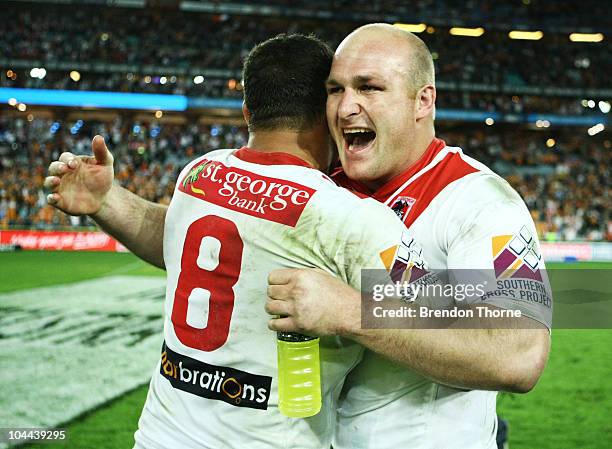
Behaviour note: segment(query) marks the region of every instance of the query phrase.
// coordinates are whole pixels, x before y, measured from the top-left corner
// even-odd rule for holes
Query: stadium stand
[[[280,32],[313,32],[334,46],[351,30],[364,22],[397,20],[428,24],[420,35],[431,49],[436,61],[439,111],[458,112],[452,122],[442,117],[437,126],[441,137],[494,168],[519,191],[532,211],[543,240],[612,240],[610,172],[610,139],[604,133],[588,136],[584,125],[563,128],[542,119],[537,127],[525,121],[528,114],[554,114],[575,120],[588,117],[606,124],[612,95],[607,74],[612,71],[612,47],[606,43],[576,43],[567,39],[570,31],[607,31],[612,25],[603,2],[588,0],[580,2],[518,2],[505,6],[491,0],[465,2],[420,0],[407,6],[384,0],[322,1],[257,0],[246,3],[173,2],[175,8],[124,8],[93,4],[0,2],[6,20],[0,38],[0,87],[179,94],[191,98],[241,99],[240,69],[243,58],[254,44]],[[45,205],[42,183],[48,163],[65,149],[88,154],[92,135],[105,134],[117,157],[117,180],[146,199],[168,203],[178,169],[195,155],[217,147],[240,147],[245,143],[246,130],[239,124],[239,111],[233,109],[201,121],[210,111],[192,111],[160,119],[140,119],[123,111],[113,111],[110,116],[79,119],[79,109],[29,107],[21,112],[5,104],[0,107],[0,227],[29,227],[43,229],[92,224],[85,218],[69,218]],[[532,41],[508,39],[509,29],[543,29],[543,39]],[[454,36],[449,33],[451,26],[483,26],[487,28],[480,38]],[[483,125],[483,114],[505,114],[505,123]],[[478,123],[468,123],[463,111],[478,112]]]
[[[243,58],[254,44],[277,33],[289,31],[313,32],[335,46],[357,23],[335,19],[331,28],[325,21],[299,20],[288,21],[278,17],[265,17],[254,21],[251,17],[238,15],[191,13],[180,11],[169,13],[146,9],[137,11],[96,6],[81,6],[39,4],[33,9],[26,3],[3,2],[3,9],[13,19],[5,24],[6,30],[0,37],[0,52],[3,56],[3,63],[22,62],[83,65],[93,72],[112,72],[113,65],[138,68],[150,66],[177,73],[217,70],[238,76]],[[449,35],[449,25],[431,28],[432,32],[421,33],[438,63],[438,83],[464,83],[500,86],[550,86],[572,88],[607,88],[605,77],[596,74],[609,73],[612,68],[611,46],[594,43],[570,43],[566,33],[552,33],[537,41],[509,40],[506,31],[492,29],[477,39]],[[27,76],[18,76],[17,80],[3,79],[5,85],[24,83]],[[164,75],[149,72],[150,77]],[[156,86],[162,91],[171,87]]]
[[[92,224],[83,218],[74,218],[70,221],[65,215],[46,205],[42,184],[48,161],[56,159],[66,147],[78,154],[89,154],[91,137],[96,134],[105,135],[116,156],[116,178],[124,186],[146,199],[163,203],[169,203],[178,172],[187,161],[212,149],[240,147],[246,143],[246,128],[227,125],[188,124],[180,125],[158,122],[129,122],[119,118],[111,122],[85,122],[74,135],[74,123],[46,119],[1,118],[0,123],[0,221],[2,228],[13,226],[46,229]],[[586,141],[582,136],[575,136],[570,132],[561,133],[553,143],[537,131],[517,133],[511,128],[487,130],[472,127],[460,130],[442,128],[439,134],[451,144],[463,147],[467,153],[489,165],[508,180],[520,192],[533,214],[542,239],[549,240],[612,240],[610,226],[612,222],[610,190],[611,142],[598,139]]]

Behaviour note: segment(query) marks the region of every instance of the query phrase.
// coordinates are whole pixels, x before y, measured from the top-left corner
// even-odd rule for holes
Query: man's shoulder
[[[480,203],[486,203],[500,201],[522,202],[520,196],[508,182],[485,164],[467,154],[459,147],[446,146],[444,150],[450,162],[440,167],[441,170],[430,172],[432,177],[443,173],[452,180],[446,186],[450,195],[456,200],[462,199],[469,202],[473,205]]]
[[[187,172],[192,168],[197,165],[201,162],[205,160],[215,161],[219,161],[226,160],[231,153],[236,149],[219,149],[210,151],[190,161],[185,165],[181,171],[181,175]]]
[[[510,185],[508,181],[496,173],[490,170],[484,171],[477,171],[457,181],[452,193],[456,201],[465,201],[471,203],[474,208],[479,204],[502,203],[523,203],[522,199],[516,190]]]

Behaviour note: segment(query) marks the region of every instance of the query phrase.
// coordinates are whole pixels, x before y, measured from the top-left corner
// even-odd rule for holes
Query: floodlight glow
[[[600,109],[603,113],[609,113],[611,109],[611,105],[609,102],[605,101],[599,101],[598,105]]]
[[[452,27],[449,32],[452,35],[459,36],[474,37],[478,37],[484,34],[484,28],[480,27],[476,28],[472,28]]]
[[[427,29],[427,25],[423,23],[415,24],[406,24],[397,22],[392,25],[394,26],[401,29],[405,31],[408,31],[414,33],[420,33],[426,30]]]
[[[511,39],[526,40],[538,40],[542,39],[543,35],[543,31],[525,31],[513,30],[508,34]]]
[[[43,79],[46,75],[46,69],[42,68],[32,68],[30,71],[30,76],[33,78]]]
[[[600,42],[604,39],[604,35],[601,33],[594,33],[590,34],[584,33],[571,33],[569,36],[570,41],[575,42]]]
[[[588,129],[587,132],[589,136],[593,136],[603,131],[604,131],[605,128],[603,124],[600,123]]]
[[[536,123],[536,127],[541,128],[546,128],[550,127],[550,121],[545,119],[537,119],[535,125]]]

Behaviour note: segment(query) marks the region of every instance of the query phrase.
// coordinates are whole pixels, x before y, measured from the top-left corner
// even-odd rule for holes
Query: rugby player
[[[163,353],[154,371],[135,439],[137,448],[329,448],[335,428],[337,399],[345,377],[360,359],[364,348],[354,342],[333,336],[320,339],[323,407],[317,415],[305,419],[287,418],[278,411],[276,335],[267,329],[268,316],[265,312],[267,274],[274,269],[316,267],[360,289],[362,267],[385,269],[380,253],[407,242],[405,227],[392,211],[373,199],[363,199],[337,186],[322,171],[330,166],[332,155],[325,117],[325,81],[331,65],[332,51],[316,38],[298,35],[280,35],[253,48],[244,65],[244,113],[249,129],[248,147],[213,151],[192,161],[181,173],[169,208],[150,203],[113,184],[113,159],[100,135],[93,139],[93,157],[77,157],[67,152],[51,165],[45,185],[52,190],[48,201],[69,214],[87,214],[141,257],[167,270]],[[367,224],[372,216],[380,227]]]
[[[459,277],[462,269],[489,270],[491,291],[467,307],[484,306],[521,310],[523,316],[512,321],[513,330],[499,323],[456,320],[452,329],[363,329],[360,322],[360,293],[329,275],[312,270],[281,270],[270,274],[270,300],[265,310],[284,317],[270,319],[270,329],[322,335],[337,334],[353,339],[368,348],[363,360],[347,379],[342,398],[334,449],[379,448],[496,449],[496,391],[527,392],[533,388],[544,369],[550,346],[551,302],[548,285],[532,219],[522,200],[507,182],[482,164],[465,155],[460,148],[449,146],[435,136],[434,121],[436,95],[433,60],[425,44],[416,36],[389,25],[373,24],[358,28],[341,43],[336,52],[328,80],[327,119],[339,152],[343,168],[334,175],[338,183],[382,202],[398,214],[420,244],[432,268],[452,270]],[[496,289],[500,278],[508,275],[528,280],[529,289]],[[336,319],[322,322],[317,318],[322,314]]]

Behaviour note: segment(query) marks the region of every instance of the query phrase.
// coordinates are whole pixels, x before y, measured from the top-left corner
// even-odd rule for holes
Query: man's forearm
[[[104,231],[116,239],[143,260],[165,270],[163,256],[163,240],[165,216],[167,211],[167,206],[154,203],[143,199],[115,183],[108,193],[103,206],[92,218]]]
[[[547,359],[550,342],[549,332],[544,325],[525,317],[517,318],[510,322],[477,319],[450,319],[443,323],[439,320],[426,322],[413,318],[406,318],[407,322],[399,322],[397,328],[409,324],[411,329],[362,329],[362,299],[359,291],[325,272],[314,269],[286,269],[273,272],[269,275],[268,300],[264,309],[273,316],[267,326],[274,331],[295,332],[311,335],[338,335],[352,339],[373,351],[411,369],[436,382],[467,389],[485,389],[524,392],[530,390],[538,380]],[[511,325],[512,329],[499,329]],[[419,307],[415,302],[409,307]],[[488,325],[498,328],[483,328]],[[441,323],[445,329],[439,329]]]
[[[411,369],[439,383],[462,388],[525,392],[531,390],[539,378],[547,360],[550,342],[548,330],[527,318],[517,318],[512,329],[477,328],[478,324],[461,320],[455,321],[451,327],[446,329],[362,329],[361,326],[354,327],[346,335],[369,349]]]

